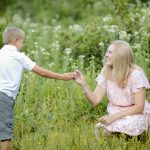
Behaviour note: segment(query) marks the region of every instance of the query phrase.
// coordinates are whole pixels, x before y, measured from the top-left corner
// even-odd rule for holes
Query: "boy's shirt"
[[[15,99],[18,93],[19,88],[22,77],[23,70],[25,69],[29,71],[31,71],[34,67],[37,64],[34,62],[28,57],[23,53],[18,51],[16,47],[11,45],[5,45],[1,48],[0,53],[0,91],[5,93],[6,94],[10,97],[12,97]]]

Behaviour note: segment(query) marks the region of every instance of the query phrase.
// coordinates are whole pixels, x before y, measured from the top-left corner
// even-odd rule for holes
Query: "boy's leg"
[[[0,146],[2,150],[8,150],[9,148],[10,142],[13,134],[14,120],[14,112],[13,114],[14,100],[10,97],[9,97],[4,93],[0,92],[0,139],[1,143],[0,141]]]
[[[10,144],[10,140],[5,140],[1,141],[1,145],[0,143],[1,149],[0,150],[9,150]]]

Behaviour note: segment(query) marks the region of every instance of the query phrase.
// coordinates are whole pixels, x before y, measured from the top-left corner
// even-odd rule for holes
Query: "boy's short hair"
[[[8,27],[4,30],[3,35],[3,43],[5,44],[9,44],[13,41],[11,40],[18,39],[23,39],[25,35],[24,31],[21,30],[21,29],[14,27]]]

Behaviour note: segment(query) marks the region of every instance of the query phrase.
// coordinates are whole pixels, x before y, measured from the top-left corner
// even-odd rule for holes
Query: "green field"
[[[131,0],[107,0],[79,0],[75,1],[71,0],[58,0],[52,1],[45,0],[42,2],[37,0],[29,1],[30,0],[23,1],[15,0],[15,3],[11,0],[0,1],[0,36],[6,26],[16,26],[24,30],[26,34],[25,45],[22,50],[33,60],[39,65],[56,72],[63,73],[73,71],[77,69],[81,70],[84,74],[89,85],[92,90],[96,87],[96,78],[102,67],[102,61],[109,43],[114,40],[118,39],[125,40],[130,43],[133,48],[136,63],[142,67],[150,81],[150,2],[145,0],[141,1]],[[127,139],[126,135],[115,136],[109,137],[101,136],[99,140],[95,139],[94,128],[97,122],[97,118],[106,114],[107,98],[105,97],[101,104],[95,107],[91,106],[78,85],[73,81],[58,81],[51,79],[42,78],[33,73],[24,72],[20,89],[15,105],[15,126],[14,137],[12,141],[12,150],[150,150],[150,131],[143,133],[140,138],[134,137]],[[150,101],[150,91],[147,91],[147,100]],[[2,47],[2,39],[0,39],[0,44]]]

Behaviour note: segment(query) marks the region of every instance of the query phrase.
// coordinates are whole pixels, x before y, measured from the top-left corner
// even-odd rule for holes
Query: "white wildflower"
[[[99,46],[103,47],[105,45],[103,44],[105,43],[101,42],[100,41]]]
[[[53,43],[52,44],[52,49],[55,50],[59,50],[60,46],[58,41],[57,41]]]
[[[22,24],[22,22],[24,22],[20,15],[16,14],[15,14],[12,19],[14,23],[15,22],[17,24]]]
[[[81,26],[77,24],[76,24],[72,26],[69,26],[69,29],[73,30],[77,32],[82,32],[82,30],[83,30]]]
[[[115,30],[114,26],[112,26],[104,25],[104,29],[109,32],[111,33],[115,33]]]
[[[134,34],[136,37],[139,33],[135,31]]]
[[[41,48],[41,52],[45,52],[47,50],[45,48]]]
[[[30,31],[34,33],[36,31],[34,29],[30,29],[32,30]]]
[[[26,109],[24,112],[24,113],[26,116],[29,112],[30,111]]]
[[[55,63],[53,62],[51,63],[49,63],[48,66],[50,67],[54,66]]]
[[[78,58],[80,59],[84,59],[85,56],[84,55],[80,55]]]
[[[32,22],[31,24],[30,22],[30,27],[37,28],[38,26],[38,24]]]
[[[106,22],[110,21],[112,18],[109,14],[108,16],[103,17],[103,21]]]
[[[74,58],[69,58],[70,63],[73,59]]]
[[[70,54],[72,51],[72,49],[70,48],[66,48],[65,51],[66,54],[69,55],[70,55]]]
[[[31,53],[31,54],[35,54],[36,50],[32,50]]]
[[[105,27],[103,28],[107,30],[108,28],[109,30],[109,26],[107,25],[102,26]]]
[[[122,39],[127,38],[127,34],[126,31],[120,31],[119,34],[119,38]]]
[[[134,49],[138,49],[141,48],[141,44],[139,43],[135,43],[133,46]]]
[[[50,53],[46,52],[43,52],[43,55],[47,56],[45,55],[50,56]]]
[[[61,26],[59,25],[55,27],[54,30],[56,32],[60,32],[61,30]]]
[[[37,45],[38,45],[38,42],[35,42],[32,44]]]

